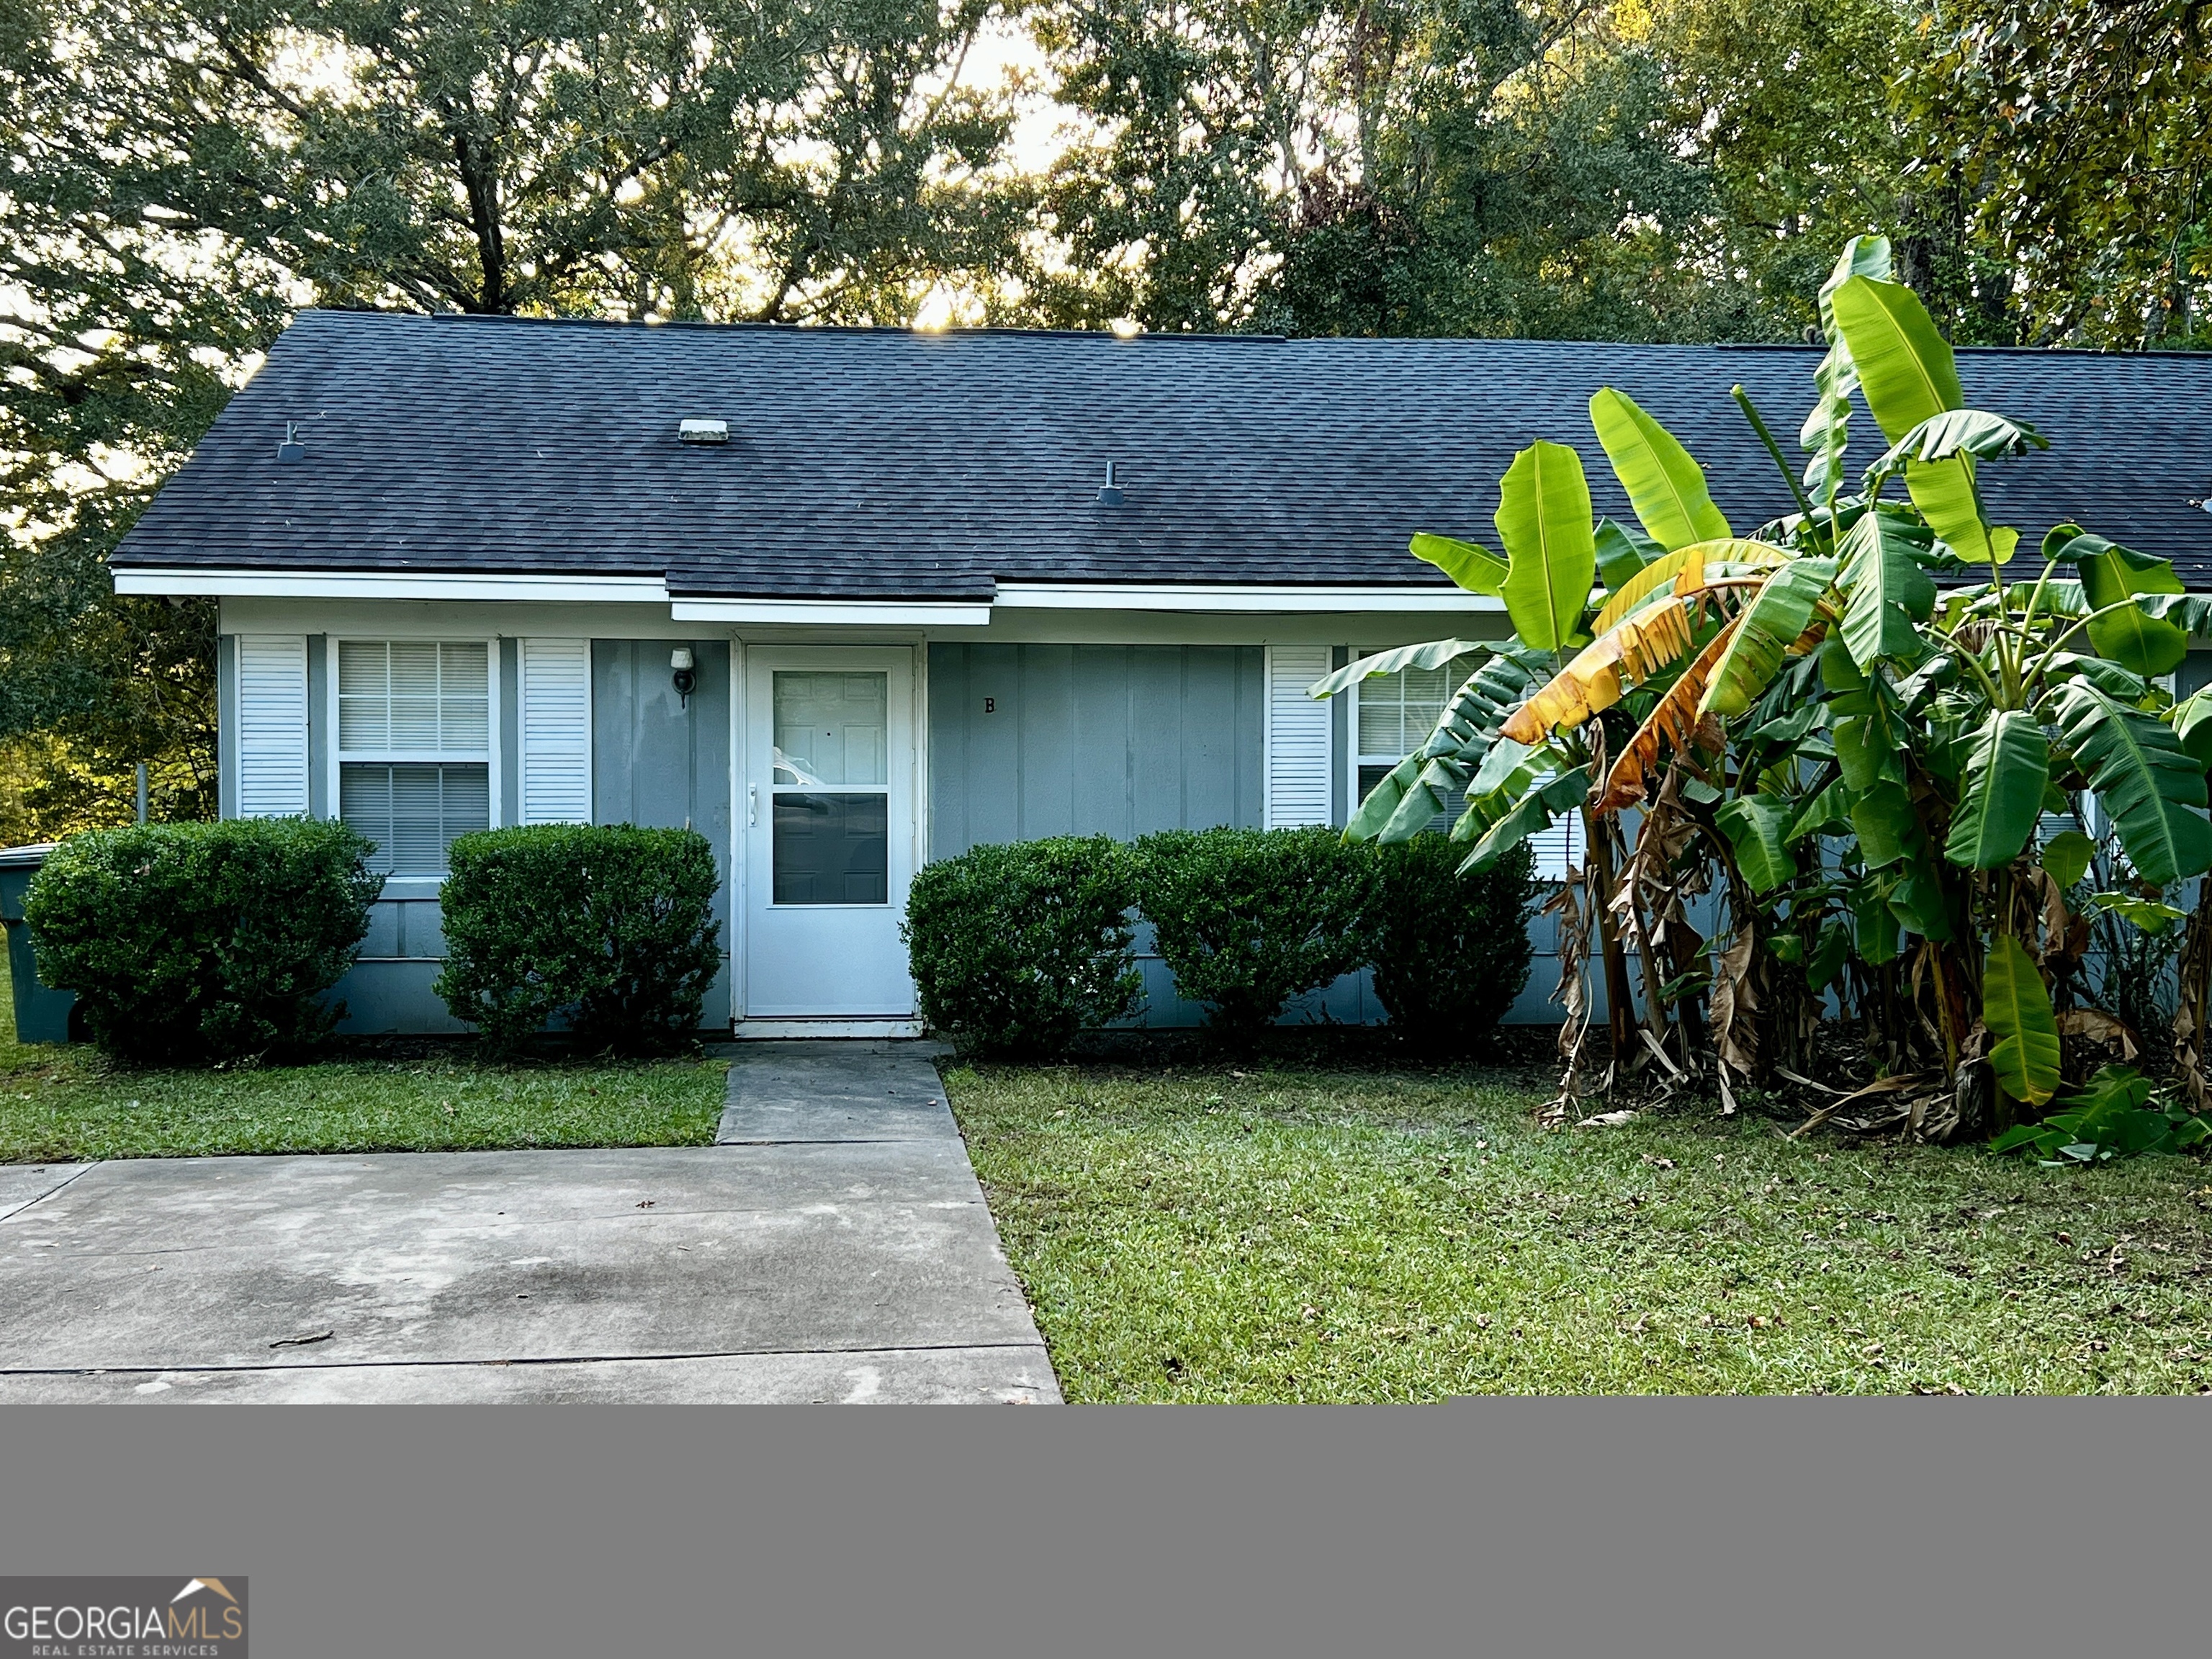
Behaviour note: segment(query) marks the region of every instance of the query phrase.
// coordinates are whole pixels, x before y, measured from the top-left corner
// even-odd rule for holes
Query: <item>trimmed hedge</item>
[[[1459,874],[1468,849],[1440,835],[1425,833],[1402,843],[1374,847],[1379,877],[1365,918],[1364,953],[1371,968],[1374,988],[1395,1030],[1415,1048],[1435,1053],[1459,1052],[1497,1025],[1528,983],[1534,954],[1528,927],[1534,892],[1532,849],[1524,842],[1483,874]]]
[[[681,1045],[700,1027],[704,995],[720,967],[720,925],[711,914],[719,880],[710,842],[692,830],[560,824],[493,830],[456,837],[441,895],[449,960],[433,987],[457,1018],[477,1026],[494,1044],[512,1049],[557,1020],[587,1049],[661,1053]]]
[[[922,1019],[963,1053],[1045,1056],[1062,1052],[1079,1031],[1104,1025],[1136,1010],[1143,985],[1134,964],[1128,912],[1135,898],[1131,849],[1103,836],[982,846],[927,866],[914,878],[902,927]]]
[[[1346,843],[1334,830],[1318,828],[1269,831],[1225,828],[1152,834],[1138,841],[1139,903],[1182,996],[1207,1006],[1210,1025],[1239,1040],[1249,1040],[1277,1018],[1289,998],[1327,985],[1364,963],[1363,921],[1374,891],[1376,866],[1368,847]]]
[[[137,1063],[220,1058],[303,1047],[325,1036],[343,1011],[325,995],[351,965],[382,878],[366,867],[374,844],[343,823],[295,817],[129,826],[71,837],[49,856],[31,883],[25,906],[43,984],[75,992],[88,1035],[105,1052]]]

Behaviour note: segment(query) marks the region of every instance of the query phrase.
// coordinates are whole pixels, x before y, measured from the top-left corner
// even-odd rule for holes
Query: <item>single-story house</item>
[[[222,810],[227,814],[342,814],[377,840],[386,882],[361,961],[340,988],[356,1031],[453,1030],[430,988],[441,951],[436,893],[451,838],[483,826],[570,820],[693,826],[718,850],[727,964],[708,1007],[745,1035],[903,1033],[915,1012],[897,925],[913,871],[981,842],[1185,826],[1341,823],[1370,781],[1425,737],[1448,687],[1443,672],[1375,682],[1322,705],[1306,688],[1356,654],[1431,637],[1502,635],[1500,607],[1455,588],[1406,549],[1423,528],[1489,540],[1498,479],[1515,449],[1541,435],[1582,448],[1600,512],[1628,513],[1588,428],[1586,400],[1602,384],[1623,387],[1686,440],[1740,529],[1790,508],[1782,477],[1729,397],[1741,381],[1787,441],[1810,400],[1816,349],[1457,340],[1361,340],[614,324],[308,311],[292,325],[113,555],[118,592],[219,598]],[[1969,398],[2043,427],[2053,452],[1990,470],[1995,506],[2023,526],[2072,517],[2212,583],[2212,356],[1963,351]],[[1372,996],[1349,981],[1321,999],[1332,1018],[1375,1018]],[[1152,1019],[1191,1017],[1151,963]],[[1518,1013],[1542,1018],[1553,978],[1541,960]],[[1573,854],[1561,830],[1540,854],[1554,870]]]

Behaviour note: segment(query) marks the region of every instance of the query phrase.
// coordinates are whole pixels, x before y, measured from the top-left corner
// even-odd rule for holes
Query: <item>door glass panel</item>
[[[778,905],[832,904],[884,904],[888,902],[887,796],[883,793],[776,793],[774,796],[773,842],[773,902]],[[793,676],[798,678],[867,678],[864,676]]]
[[[773,785],[811,787],[887,784],[887,674],[882,672],[777,672],[773,675],[774,757]]]

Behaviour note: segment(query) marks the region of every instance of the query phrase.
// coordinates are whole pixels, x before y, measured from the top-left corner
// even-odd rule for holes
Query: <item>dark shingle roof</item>
[[[1587,398],[1603,383],[1624,388],[1690,445],[1739,532],[1790,507],[1781,479],[1728,396],[1736,380],[1751,390],[1794,463],[1816,350],[1463,340],[1328,340],[613,325],[310,311],[301,315],[117,550],[117,565],[664,574],[678,594],[984,598],[997,580],[1388,584],[1442,580],[1405,551],[1418,528],[1492,541],[1497,480],[1516,448],[1541,435],[1582,449],[1601,511],[1626,512],[1586,420]],[[2033,538],[2062,517],[2179,564],[2192,586],[2212,586],[2212,517],[2187,502],[2212,493],[2212,355],[1961,352],[1969,401],[2039,423],[2054,450],[1987,470],[1992,507]],[[726,447],[679,446],[680,418],[726,418]],[[287,419],[301,421],[307,461],[280,466],[275,453]],[[1127,492],[1119,509],[1095,500],[1109,459]],[[1863,465],[1881,446],[1863,413],[1851,459]]]

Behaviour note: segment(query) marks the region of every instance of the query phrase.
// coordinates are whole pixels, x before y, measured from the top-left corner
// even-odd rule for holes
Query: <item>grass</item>
[[[1013,1267],[1028,1291],[1066,1397],[1079,1401],[1415,1401],[1476,1393],[1771,1392],[2202,1392],[2212,1385],[2212,1170],[2184,1156],[2061,1171],[1983,1151],[1784,1141],[1771,1121],[1705,1115],[1640,1119],[1619,1129],[1545,1132],[1532,1116],[1543,1092],[1498,1073],[1415,1073],[1206,1066],[1175,1069],[955,1067],[948,1090]]]
[[[724,1097],[725,1063],[692,1059],[642,1063],[494,1063],[477,1059],[469,1046],[383,1059],[362,1051],[313,1063],[229,1069],[130,1070],[111,1067],[86,1048],[16,1044],[3,959],[0,965],[0,1163],[56,1162],[156,1156],[711,1144]]]

